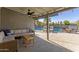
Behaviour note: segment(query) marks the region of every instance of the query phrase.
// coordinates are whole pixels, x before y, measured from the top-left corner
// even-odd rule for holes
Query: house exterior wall
[[[0,9],[0,30],[1,28],[1,7]]]
[[[22,14],[18,12],[11,10],[10,10],[6,8],[2,8],[1,11],[1,18],[2,22],[1,20],[2,26],[1,28],[4,29],[18,29],[19,27],[19,29],[23,28],[27,28],[27,27],[32,29],[33,27],[34,29],[34,23],[32,22],[34,22],[32,18],[24,14]]]
[[[76,30],[78,29],[77,25],[69,25],[68,28]]]

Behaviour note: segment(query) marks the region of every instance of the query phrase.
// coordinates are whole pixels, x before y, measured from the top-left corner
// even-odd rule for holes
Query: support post
[[[47,15],[46,19],[47,17],[47,40],[49,40],[49,16]]]

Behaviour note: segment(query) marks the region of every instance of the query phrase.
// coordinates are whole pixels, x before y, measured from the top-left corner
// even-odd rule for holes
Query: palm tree
[[[63,23],[61,20],[60,23],[61,27]]]

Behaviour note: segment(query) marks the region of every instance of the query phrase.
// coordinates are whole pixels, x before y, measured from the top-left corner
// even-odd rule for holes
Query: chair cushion
[[[13,38],[16,38],[12,35],[10,36],[8,36],[4,37],[3,43],[4,42],[8,42],[9,41],[16,40]]]
[[[13,30],[11,30],[11,34],[15,34],[15,31]]]
[[[21,31],[22,33],[26,33],[28,31],[26,29],[22,29]]]
[[[0,34],[0,43],[4,41],[3,40],[5,36],[3,31],[1,31]]]
[[[21,33],[21,30],[14,30],[14,33],[17,34]]]
[[[29,30],[30,29],[25,29],[28,34]]]
[[[6,37],[7,36],[9,35],[7,34],[12,32],[8,29],[3,30]]]

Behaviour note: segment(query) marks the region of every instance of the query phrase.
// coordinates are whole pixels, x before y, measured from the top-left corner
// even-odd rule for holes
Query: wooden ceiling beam
[[[39,18],[43,17],[41,18],[46,17],[46,15],[52,15],[53,14],[66,11],[71,9],[78,8],[76,7],[67,7],[69,8],[65,8],[57,10],[51,13],[48,13],[45,15],[39,16],[37,17]]]

